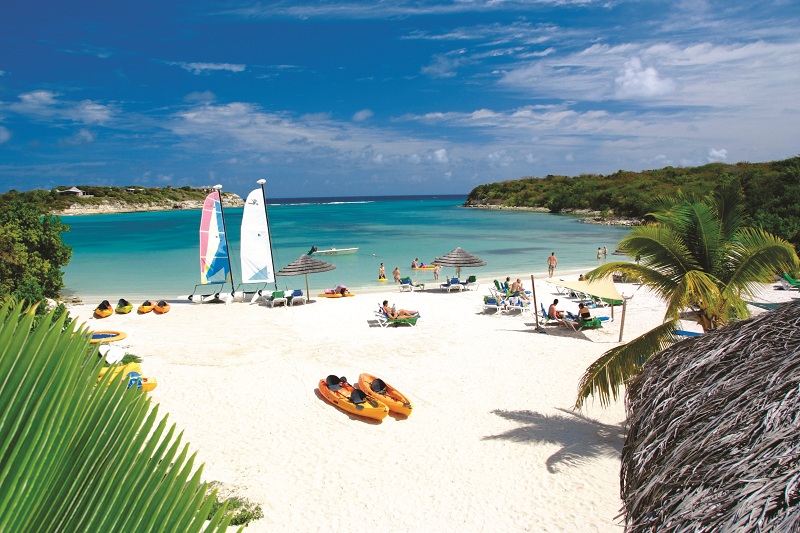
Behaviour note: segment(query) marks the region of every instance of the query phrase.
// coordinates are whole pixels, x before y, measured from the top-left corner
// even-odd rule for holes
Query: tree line
[[[701,166],[676,168],[671,166],[660,169],[635,172],[621,170],[609,175],[587,174],[572,177],[551,175],[542,178],[530,177],[481,185],[471,191],[464,206],[491,205],[495,206],[545,208],[554,213],[578,210],[598,211],[603,216],[631,217],[640,218],[658,208],[658,198],[683,193],[703,198],[719,187],[736,183],[741,190],[744,201],[744,210],[750,224],[763,229],[792,243],[796,248],[800,248],[800,156],[785,160],[761,163],[740,162],[735,164],[713,163]]]

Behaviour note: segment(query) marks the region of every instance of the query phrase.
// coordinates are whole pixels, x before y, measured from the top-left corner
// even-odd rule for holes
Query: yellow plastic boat
[[[140,363],[133,362],[122,366],[114,366],[101,368],[98,379],[98,383],[104,376],[109,370],[112,374],[108,384],[114,383],[120,375],[119,382],[126,383],[126,389],[134,387],[140,390],[147,391],[151,391],[157,387],[157,380],[152,377],[143,377]]]
[[[389,409],[384,403],[369,397],[365,392],[355,388],[347,382],[345,377],[339,377],[334,375],[330,375],[325,379],[319,380],[319,390],[323,397],[330,403],[346,412],[356,415],[377,420],[382,420],[388,415]]]
[[[105,318],[113,314],[114,310],[111,305],[107,300],[103,300],[94,311],[94,316],[97,318]]]
[[[391,412],[408,417],[412,412],[413,406],[410,400],[396,389],[382,380],[372,375],[365,373],[359,375],[358,385],[360,390],[364,391],[370,397],[386,405]]]

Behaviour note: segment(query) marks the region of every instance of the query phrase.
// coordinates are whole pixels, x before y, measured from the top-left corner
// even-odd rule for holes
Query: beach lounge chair
[[[267,304],[271,307],[275,307],[275,305],[282,305],[286,306],[288,302],[287,298],[284,291],[273,291],[271,296],[265,300]]]
[[[424,290],[426,284],[422,283],[413,282],[410,277],[404,277],[406,278],[401,278],[399,288],[401,293],[406,291],[413,292],[413,289]]]
[[[451,278],[445,284],[440,284],[440,288],[449,292],[452,290],[456,290],[460,291],[464,290],[464,286],[461,283],[458,278]]]
[[[296,304],[304,304],[307,302],[307,298],[300,289],[295,289],[291,294],[287,296],[289,306],[292,306]]]
[[[461,283],[463,284],[464,290],[473,290],[471,289],[477,290],[479,286],[476,276],[473,275],[468,277],[466,281]]]
[[[489,311],[502,312],[505,310],[505,302],[499,297],[497,293],[492,291],[490,296],[484,296],[483,308],[483,312]]]
[[[800,289],[800,280],[795,279],[787,273],[783,272],[781,276],[780,282],[784,290]]]
[[[555,323],[559,325],[563,325],[570,328],[574,331],[577,331],[577,326],[575,322],[566,318],[562,319],[549,317],[548,313],[543,303],[540,303],[541,311],[541,317],[545,320],[544,324]]]
[[[505,300],[505,313],[518,312],[521,316],[527,312],[531,312],[532,310],[531,302],[515,296],[511,296]]]
[[[571,321],[577,324],[578,331],[585,329],[594,329],[603,327],[602,322],[608,319],[608,317],[593,317],[588,320],[581,319],[579,315],[575,315],[568,311],[567,312],[567,318]]]
[[[416,316],[404,318],[391,318],[384,312],[383,308],[379,303],[379,309],[375,311],[375,315],[381,327],[386,327],[392,324],[396,326],[403,325],[408,325],[415,327],[420,316]]]

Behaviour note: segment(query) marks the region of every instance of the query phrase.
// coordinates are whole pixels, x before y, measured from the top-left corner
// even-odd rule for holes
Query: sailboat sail
[[[264,195],[262,189],[256,189],[249,193],[244,206],[241,230],[241,257],[242,283],[275,282],[273,267],[271,244],[266,210],[264,204]]]
[[[200,258],[201,284],[216,283],[223,283],[231,281],[231,268],[225,235],[225,228],[219,191],[215,191],[206,197],[203,207],[200,230]]]

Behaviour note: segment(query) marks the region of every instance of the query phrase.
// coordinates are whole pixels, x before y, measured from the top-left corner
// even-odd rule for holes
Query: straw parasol
[[[627,532],[674,531],[797,531],[800,527],[800,432],[797,425],[800,408],[800,306],[796,300],[750,320],[736,321],[721,329],[675,344],[646,361],[641,374],[630,382],[627,393],[629,428],[622,454],[621,488]]]
[[[481,267],[486,265],[486,262],[474,255],[464,250],[460,246],[442,257],[436,258],[433,262],[433,264],[445,267],[456,267],[456,277],[460,277],[461,268]]]
[[[306,293],[310,302],[310,295],[308,281],[308,274],[315,273],[319,273],[334,270],[336,267],[332,264],[323,261],[306,254],[304,254],[281,269],[276,274],[276,276],[286,276],[305,275],[306,281]]]

